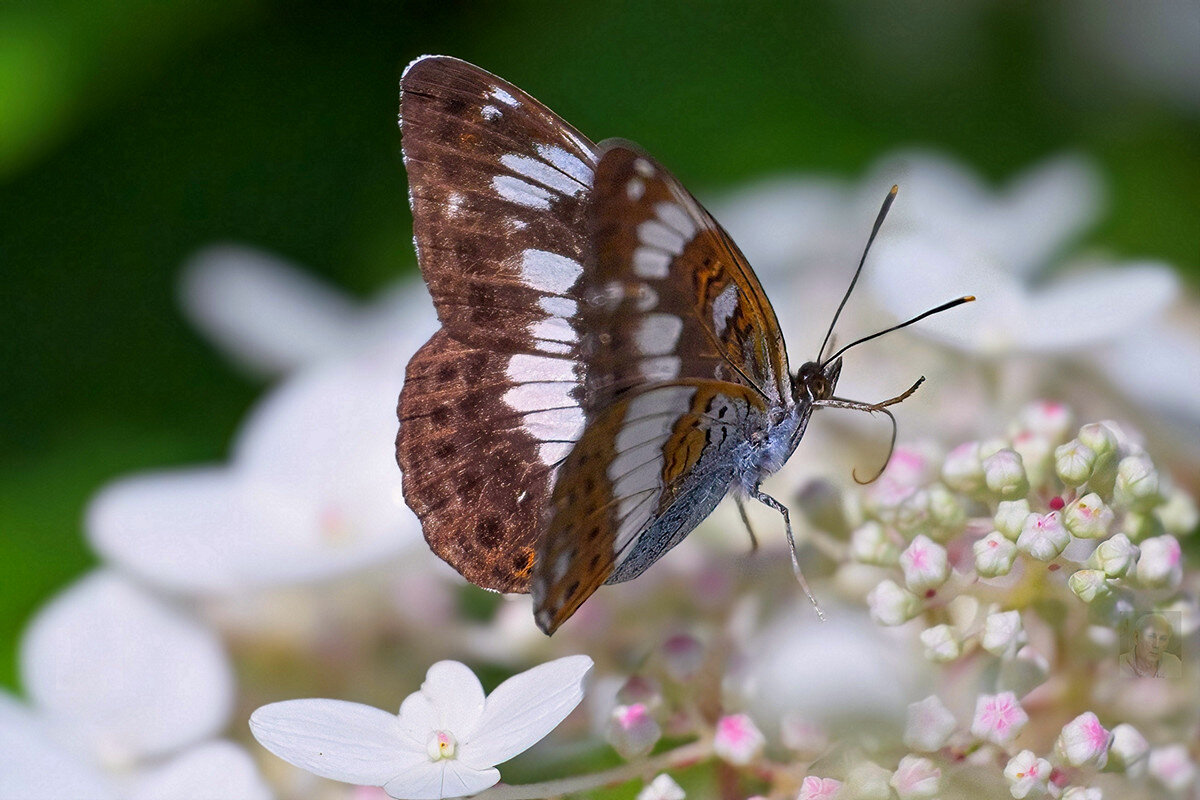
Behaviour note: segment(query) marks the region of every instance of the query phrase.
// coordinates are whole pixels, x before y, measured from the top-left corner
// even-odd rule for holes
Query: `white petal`
[[[194,255],[186,266],[180,287],[184,308],[195,325],[238,362],[255,373],[269,375],[280,374],[340,352],[348,346],[358,311],[349,299],[326,284],[269,255],[246,247],[223,245],[206,248]]]
[[[496,769],[476,770],[454,760],[441,760],[436,762],[426,761],[412,766],[382,786],[391,797],[405,800],[435,800],[439,798],[451,798],[476,793],[493,785],[499,781],[500,775]]]
[[[1185,329],[1161,322],[1154,322],[1114,343],[1112,347],[1094,354],[1093,361],[1110,378],[1114,385],[1134,401],[1144,404],[1163,413],[1183,430],[1190,429],[1193,435],[1200,429],[1200,392],[1196,392],[1196,376],[1200,374],[1200,342]]]
[[[0,798],[16,800],[59,797],[84,798],[91,800],[117,800],[117,792],[107,779],[84,760],[55,742],[37,716],[6,694],[0,691],[0,777]]]
[[[320,776],[350,783],[380,786],[417,764],[429,764],[425,743],[416,744],[402,730],[397,716],[367,705],[331,699],[303,699],[274,703],[259,708],[250,717],[250,728],[255,737],[265,748],[286,761]]]
[[[1047,267],[1055,255],[1089,227],[1101,215],[1104,198],[1103,182],[1092,162],[1080,156],[1064,155],[1041,163],[1013,179],[1007,187],[993,220],[994,235],[989,243],[1014,275],[1028,278]]]
[[[1081,271],[1059,280],[1030,295],[1024,333],[1024,348],[1029,351],[1056,350],[1089,346],[1114,340],[1126,334],[1134,333],[1154,320],[1178,292],[1178,279],[1167,266],[1144,264]]]
[[[588,656],[577,655],[558,659],[514,676],[503,683],[488,697],[477,729],[460,744],[460,759],[465,763],[481,768],[507,761],[543,738],[568,716],[584,697],[582,682],[594,663]]]
[[[457,661],[440,661],[431,666],[419,692],[428,699],[437,712],[439,729],[450,731],[460,741],[476,728],[484,709],[484,692],[478,679],[468,667]]]
[[[227,741],[213,741],[190,749],[165,763],[138,776],[127,795],[128,800],[160,800],[165,797],[174,800],[211,800],[216,797],[225,800],[270,800],[274,795],[261,776],[252,758],[240,746]]]
[[[111,572],[99,571],[83,578],[47,604],[34,619],[22,639],[20,664],[24,687],[35,704],[58,721],[70,725],[89,741],[99,757],[123,760],[161,754],[212,735],[225,724],[232,709],[234,687],[231,667],[217,636],[188,617]]]
[[[239,476],[224,467],[154,472],[122,479],[104,488],[89,504],[86,525],[89,542],[101,556],[144,580],[171,591],[204,593],[227,592],[264,579],[263,557],[286,548],[289,538],[269,509],[253,503]]]

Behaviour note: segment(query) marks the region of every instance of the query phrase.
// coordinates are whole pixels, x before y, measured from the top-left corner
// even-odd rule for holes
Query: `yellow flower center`
[[[431,761],[456,758],[456,738],[448,731],[438,730],[431,733],[427,746],[427,751]]]

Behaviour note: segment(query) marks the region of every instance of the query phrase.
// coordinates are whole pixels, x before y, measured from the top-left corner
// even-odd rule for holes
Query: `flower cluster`
[[[879,625],[906,631],[919,642],[929,663],[947,678],[940,685],[974,689],[974,712],[965,726],[936,694],[909,706],[905,744],[944,766],[964,757],[981,766],[1004,760],[1003,773],[1013,797],[1089,797],[1101,769],[1125,775],[1130,793],[1147,784],[1180,792],[1194,781],[1195,763],[1179,740],[1189,738],[1188,723],[1155,725],[1157,745],[1152,747],[1137,726],[1153,722],[1144,705],[1179,704],[1188,720],[1197,710],[1194,665],[1172,680],[1144,683],[1126,668],[1144,614],[1167,621],[1176,649],[1197,631],[1196,577],[1185,573],[1179,537],[1191,534],[1199,519],[1194,501],[1159,470],[1133,433],[1111,420],[1074,427],[1067,407],[1043,401],[1028,406],[1005,436],[960,444],[941,457],[932,444],[898,447],[879,481],[850,496],[811,488],[800,495],[810,518],[843,556],[839,585],[862,586],[871,616]],[[1072,719],[1056,718],[1075,707]]]

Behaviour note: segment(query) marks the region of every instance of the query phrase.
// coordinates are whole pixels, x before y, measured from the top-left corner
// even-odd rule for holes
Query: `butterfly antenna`
[[[862,271],[867,255],[898,192],[898,186],[894,184],[884,200],[853,278],[836,311],[816,360],[820,364],[827,363],[821,359],[837,321],[853,290]]]
[[[932,315],[942,312],[966,303],[975,301],[976,297],[971,295],[958,298],[926,311],[908,320],[891,327],[854,341],[838,350],[821,364],[831,362],[848,350],[853,347],[899,329],[904,328]]]

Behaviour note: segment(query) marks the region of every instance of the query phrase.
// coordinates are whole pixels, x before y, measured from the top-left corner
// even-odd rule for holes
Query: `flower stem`
[[[537,783],[510,785],[501,784],[474,796],[475,800],[541,800],[623,783],[639,778],[647,778],[667,769],[689,765],[703,760],[713,755],[712,739],[708,737],[660,754],[648,760],[624,764],[611,769],[587,775]]]

